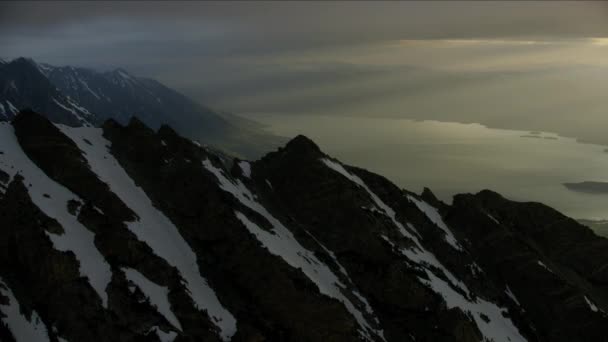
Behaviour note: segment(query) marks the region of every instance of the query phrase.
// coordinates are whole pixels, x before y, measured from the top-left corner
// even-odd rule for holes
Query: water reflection
[[[450,202],[453,194],[465,192],[476,192],[487,187],[517,201],[538,201],[549,205],[574,218],[599,219],[608,219],[608,195],[586,194],[568,190],[562,183],[590,180],[597,181],[608,181],[608,156],[603,146],[579,143],[570,138],[559,137],[553,133],[490,129],[478,124],[465,124],[430,121],[333,116],[289,115],[259,115],[254,118],[268,125],[268,130],[276,134],[291,137],[301,133],[316,141],[325,152],[349,164],[356,165],[385,176],[400,186],[419,193],[425,185],[429,187],[444,201]]]

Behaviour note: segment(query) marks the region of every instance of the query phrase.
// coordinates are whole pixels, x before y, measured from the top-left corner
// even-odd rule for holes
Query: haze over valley
[[[552,133],[491,129],[478,124],[465,124],[434,121],[414,121],[405,119],[338,116],[292,115],[287,119],[281,115],[257,115],[256,120],[266,124],[268,132],[282,136],[306,135],[317,141],[323,149],[347,162],[364,167],[387,177],[403,188],[419,191],[428,186],[443,200],[449,203],[455,194],[491,189],[518,201],[534,201],[547,204],[574,218],[600,220],[607,218],[608,196],[600,191],[575,191],[576,186],[564,186],[573,181],[589,179],[608,182],[608,156],[603,145],[581,143],[572,138],[565,138]]]

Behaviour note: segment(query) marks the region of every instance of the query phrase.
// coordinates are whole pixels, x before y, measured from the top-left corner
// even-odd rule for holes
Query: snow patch
[[[59,102],[57,99],[53,98],[53,101],[60,107],[69,112],[79,120],[84,122],[88,124],[88,122],[72,108],[70,108]]]
[[[167,319],[167,321],[180,331],[182,330],[181,324],[171,309],[171,306],[168,297],[169,292],[168,288],[160,286],[147,279],[144,275],[133,269],[127,268],[123,268],[122,270],[125,274],[127,279],[138,287],[148,298],[150,302],[158,311],[162,315]]]
[[[472,300],[466,298],[471,297],[466,285],[460,281],[440,263],[432,253],[424,248],[416,236],[408,231],[396,218],[394,210],[381,201],[360,178],[346,171],[342,165],[327,159],[321,159],[323,163],[333,170],[341,174],[368,192],[377,207],[381,208],[385,215],[392,219],[402,236],[415,242],[412,249],[399,248],[399,252],[424,270],[428,279],[420,277],[420,281],[436,293],[442,296],[449,308],[457,307],[471,314],[476,324],[486,339],[497,341],[525,341],[510,319],[504,317],[502,313],[507,313],[507,309],[503,309],[492,303],[479,298]],[[449,282],[438,277],[428,266],[441,270]],[[398,247],[387,236],[380,236],[394,248]],[[431,210],[423,206],[426,210],[430,211],[430,220],[437,219]],[[465,297],[460,292],[455,291],[453,287],[457,288],[467,296]],[[408,228],[415,232],[414,227],[408,224]],[[485,317],[490,318],[486,323]]]
[[[128,74],[122,70],[118,70],[118,74],[123,78],[127,80],[132,80],[133,78]]]
[[[537,264],[543,268],[551,273],[554,273],[552,269],[551,269],[545,264],[541,261],[539,260],[537,260]]]
[[[474,300],[469,300],[451,288],[448,283],[437,277],[431,272],[427,271],[428,280],[422,278],[421,281],[431,288],[435,292],[441,295],[444,299],[448,308],[452,308],[456,307],[472,315],[477,326],[484,337],[489,341],[526,341],[512,321],[504,316],[509,313],[507,309],[498,307],[496,304],[489,302],[478,297]]]
[[[81,106],[76,103],[68,96],[68,101],[71,106],[82,113],[86,115],[92,115],[92,113],[85,108]]]
[[[428,273],[429,273],[428,266],[433,267],[441,271],[451,284],[453,286],[464,292],[468,296],[470,296],[469,289],[463,282],[458,279],[442,264],[439,261],[434,254],[424,248],[416,238],[414,238],[414,247],[410,249],[402,248],[398,248],[399,252]],[[382,238],[390,244],[394,248],[398,247],[387,237],[383,235]]]
[[[235,215],[248,231],[256,237],[269,252],[281,258],[291,266],[302,271],[318,288],[321,293],[341,301],[363,329],[360,331],[366,339],[371,340],[370,333],[377,335],[383,339],[383,332],[373,328],[364,315],[342,292],[347,290],[345,285],[333,271],[310,251],[306,249],[296,240],[291,231],[287,228],[256,200],[251,192],[239,179],[232,181],[226,177],[221,169],[214,166],[208,158],[202,162],[205,168],[218,179],[220,188],[235,197],[240,203],[264,217],[272,226],[272,232],[261,228],[240,211],[235,210]],[[368,315],[375,317],[366,301],[360,304],[366,307]],[[342,267],[340,272],[346,272]],[[377,323],[377,318],[373,321]]]
[[[485,339],[489,341],[525,341],[525,339],[519,332],[511,320],[502,315],[508,313],[507,308],[500,308],[495,304],[478,297],[474,299],[468,299],[467,297],[471,297],[464,284],[459,281],[442,265],[437,260],[432,253],[422,250],[417,253],[401,248],[399,251],[410,259],[422,265],[427,264],[437,267],[443,272],[450,282],[447,282],[437,276],[428,267],[422,267],[428,279],[419,277],[419,280],[444,299],[448,308],[452,308],[456,307],[467,313],[471,314],[475,322]],[[466,297],[452,288],[455,286],[466,294]],[[382,237],[392,244],[386,236]],[[490,318],[487,322],[485,318]]]
[[[5,100],[6,103],[9,108],[9,109],[15,116],[19,111],[9,100]]]
[[[0,305],[0,320],[5,323],[13,336],[18,342],[29,342],[27,341],[37,342],[50,341],[49,338],[47,328],[41,320],[37,313],[33,311],[30,319],[26,318],[21,312],[20,305],[11,290],[0,277],[0,295],[7,297],[9,302],[5,305],[1,304]],[[4,314],[4,318],[1,314]]]
[[[150,330],[156,333],[156,334],[161,342],[173,342],[177,336],[177,333],[173,332],[174,331],[166,332],[163,331],[157,327],[154,327]]]
[[[16,92],[18,92],[18,89],[16,85],[14,80],[11,80],[9,84],[9,87],[13,89]]]
[[[477,277],[483,273],[483,269],[481,269],[477,263],[473,262],[473,263],[469,265],[470,269],[471,269],[471,273],[476,277]]]
[[[100,214],[103,215],[105,215],[105,214],[101,209],[96,206],[92,206],[94,207],[92,208]]]
[[[85,89],[89,92],[99,100],[101,99],[101,97],[89,87],[88,83],[80,78],[78,78],[79,83],[81,83]]]
[[[486,212],[487,217],[497,224],[501,225],[500,224],[500,223],[496,218],[491,215],[487,213]]]
[[[396,214],[394,210],[383,202],[363,181],[361,178],[349,172],[340,164],[329,159],[323,158],[321,160],[326,166],[342,175],[366,191],[376,206],[376,208],[365,208],[370,210],[382,213],[389,218],[403,235],[413,240],[415,239],[415,236],[406,229],[396,218]],[[407,227],[411,229],[411,225]]]
[[[417,206],[419,210],[423,212],[427,217],[432,222],[438,227],[445,233],[444,238],[448,244],[457,250],[462,251],[463,249],[451,231],[445,223],[442,218],[437,209],[424,201],[418,199],[407,194],[407,198]]]
[[[91,285],[96,291],[100,297],[104,306],[107,306],[107,295],[105,290],[111,279],[112,273],[110,268],[103,256],[96,247],[94,241],[95,235],[81,224],[76,218],[67,211],[67,204],[68,200],[84,201],[64,187],[51,179],[28,158],[19,145],[12,126],[6,123],[0,123],[0,144],[4,153],[0,155],[0,165],[4,165],[6,171],[12,171],[12,178],[18,172],[24,179],[24,184],[32,184],[26,188],[32,201],[45,215],[57,220],[65,231],[61,235],[45,232],[52,242],[55,249],[62,251],[72,251],[79,262],[81,275],[88,278]],[[51,195],[46,199],[45,194]]]
[[[416,264],[424,264],[433,266],[443,271],[445,275],[452,283],[463,291],[468,294],[468,290],[465,284],[454,277],[436,258],[433,254],[425,249],[417,237],[418,234],[412,225],[408,223],[408,228],[417,233],[415,235],[405,228],[396,218],[395,211],[387,205],[373,192],[369,188],[359,177],[350,173],[339,163],[326,159],[322,159],[322,162],[331,169],[341,174],[359,186],[367,192],[377,207],[376,211],[380,212],[390,218],[402,236],[413,241],[415,245],[413,249],[402,249],[401,252],[403,254]],[[385,235],[381,237],[391,244],[394,245]]]
[[[249,162],[245,161],[240,161],[238,164],[243,173],[244,176],[248,178],[251,178],[251,166]]]
[[[591,301],[590,301],[586,295],[584,297],[585,301],[592,312],[598,312],[599,310],[595,304]]]
[[[509,286],[508,285],[505,291],[505,292],[509,298],[515,302],[518,306],[521,306],[520,302],[517,299],[511,290]]]
[[[112,144],[102,136],[103,132],[100,128],[84,127],[74,128],[62,125],[57,125],[63,133],[72,139],[84,153],[92,171],[130,208],[135,212],[139,219],[127,223],[127,227],[142,241],[149,245],[156,254],[178,269],[195,304],[202,310],[206,310],[214,323],[220,328],[222,339],[229,340],[236,331],[236,320],[232,314],[226,310],[201,274],[197,262],[197,257],[177,228],[164,214],[157,209],[144,191],[135,183],[121,166],[107,148]],[[91,145],[85,143],[83,139],[90,141]]]
[[[36,65],[41,73],[47,77],[49,76],[50,72],[52,72],[54,69],[55,68],[47,64],[41,63],[36,63]]]

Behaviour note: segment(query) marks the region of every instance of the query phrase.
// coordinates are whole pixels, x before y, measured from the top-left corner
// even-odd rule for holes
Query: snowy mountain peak
[[[127,123],[131,117],[137,116],[147,125],[155,129],[164,124],[169,124],[182,134],[210,145],[221,145],[236,154],[258,156],[266,146],[276,146],[282,140],[271,136],[259,129],[255,128],[233,115],[224,115],[200,104],[154,80],[134,76],[122,68],[104,72],[86,68],[69,66],[55,66],[44,63],[38,63],[31,59],[21,57],[0,65],[0,120],[9,120],[21,109],[30,108],[43,114],[53,122],[72,126],[91,125],[101,125],[106,119],[113,119],[123,124]],[[258,144],[250,144],[253,139]]]
[[[127,80],[132,80],[134,79],[128,72],[121,68],[118,68],[114,70],[114,74],[115,73],[123,78]]]
[[[22,111],[9,123],[0,123],[0,340],[143,341],[203,340],[208,341],[453,341],[602,341],[608,321],[605,283],[608,240],[595,236],[589,229],[541,204],[512,202],[490,191],[456,196],[451,206],[441,202],[426,188],[422,196],[400,189],[382,176],[344,164],[322,152],[313,141],[300,135],[286,146],[255,161],[233,159],[184,138],[166,125],[155,131],[136,118],[126,126],[109,119],[102,128],[56,125],[33,111]]]
[[[51,72],[55,69],[55,67],[45,63],[38,63],[37,65],[39,70],[47,77],[48,77]]]

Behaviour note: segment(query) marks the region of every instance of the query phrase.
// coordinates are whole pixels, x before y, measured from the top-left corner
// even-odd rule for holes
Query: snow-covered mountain
[[[0,120],[9,120],[15,116],[19,110],[26,108],[32,108],[46,115],[52,121],[74,126],[90,125],[98,121],[97,117],[71,97],[66,95],[37,69],[34,62],[23,57],[9,62],[0,63]]]
[[[157,129],[164,123],[174,128],[181,134],[241,155],[259,155],[259,149],[277,145],[281,140],[256,129],[244,120],[232,115],[223,115],[200,104],[152,79],[136,77],[121,69],[105,72],[69,66],[58,67],[42,63],[38,63],[31,59],[19,58],[0,64],[0,120],[9,120],[21,109],[30,108],[46,116],[53,122],[73,126],[98,126],[108,119],[113,119],[125,125],[131,117],[136,116],[152,129]]]
[[[380,176],[345,164],[323,153],[313,142],[301,135],[255,162],[229,158],[181,136],[167,125],[153,131],[135,118],[125,126],[111,119],[98,128],[54,124],[32,111],[23,111],[10,122],[0,123],[0,341],[517,341],[604,341],[608,319],[608,241],[571,219],[541,204],[512,202],[491,191],[456,196],[451,206],[438,201],[427,188],[420,196],[399,188]]]

